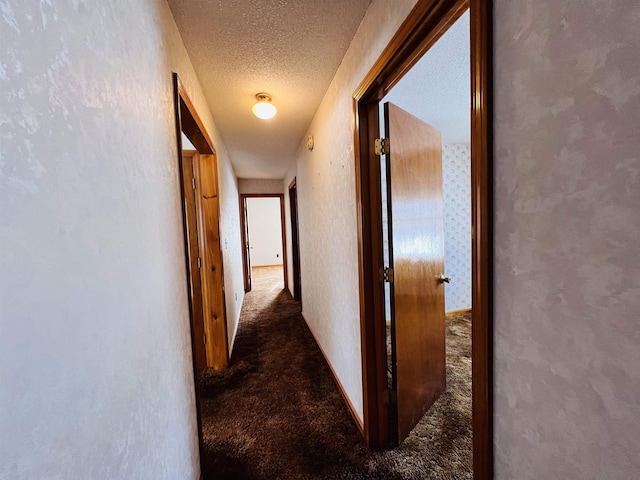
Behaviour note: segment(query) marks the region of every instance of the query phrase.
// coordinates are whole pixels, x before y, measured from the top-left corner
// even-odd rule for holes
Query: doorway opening
[[[447,442],[459,458],[459,475],[471,471],[472,430],[471,411],[471,254],[470,130],[469,11],[458,19],[380,101],[380,138],[393,138],[393,148],[380,155],[384,265],[394,271],[397,281],[384,282],[387,329],[388,389],[395,401],[389,407],[391,443],[400,443],[411,434],[418,437],[428,431]],[[402,148],[404,143],[425,154],[411,159]],[[406,241],[415,244],[408,251],[405,247]]]
[[[185,255],[195,395],[199,447],[202,458],[203,446],[202,417],[199,389],[199,374],[207,368],[218,370],[228,367],[229,362],[222,258],[219,223],[219,203],[216,153],[212,141],[179,79],[178,74],[173,75],[179,185],[182,200],[182,216],[185,247]]]
[[[435,223],[431,198],[423,192],[438,189],[415,173],[417,159],[403,153],[429,149],[442,152],[441,145],[404,149],[402,135],[411,143],[417,137],[440,138],[390,103],[386,107],[386,131],[382,136],[379,118],[380,103],[432,46],[469,10],[470,20],[470,89],[471,105],[470,147],[471,229],[471,299],[472,377],[473,478],[492,478],[491,333],[491,266],[490,113],[490,42],[491,2],[476,0],[420,0],[354,94],[356,118],[356,178],[359,221],[360,308],[361,314],[364,415],[363,434],[370,446],[386,446],[400,441],[422,408],[427,408],[443,387],[444,333],[444,285],[448,280],[441,263],[433,262],[432,237]],[[415,324],[418,334],[401,326],[398,315],[420,317],[430,300],[442,298],[441,313],[422,316],[429,326]],[[407,399],[422,387],[419,382],[428,383],[435,392],[422,400],[421,407],[407,410]],[[429,373],[419,372],[416,380],[409,377],[417,371],[408,365],[416,359],[420,354]],[[387,314],[390,310],[391,315],[392,353],[387,352]],[[385,255],[385,211],[388,218],[390,241],[389,254]],[[433,333],[434,329],[442,333],[435,341],[420,335]],[[384,173],[391,188],[381,188]],[[383,208],[383,199],[390,194],[388,208]],[[422,342],[421,349],[411,345],[417,339]],[[438,351],[435,359],[423,354]],[[430,378],[434,365],[441,370]],[[381,165],[381,155],[390,161]],[[416,135],[403,135],[413,130]],[[394,191],[401,194],[394,200]]]
[[[241,232],[243,251],[243,265],[245,292],[251,291],[253,274],[259,271],[262,276],[267,270],[274,272],[270,276],[277,275],[279,280],[276,284],[288,289],[288,282],[286,248],[284,198],[284,194],[240,194],[241,216]]]

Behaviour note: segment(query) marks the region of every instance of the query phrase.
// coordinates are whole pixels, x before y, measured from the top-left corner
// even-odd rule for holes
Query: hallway
[[[230,368],[219,372],[205,370],[200,379],[204,445],[203,472],[206,479],[342,479],[457,479],[470,478],[470,438],[465,427],[470,420],[453,407],[457,400],[450,392],[444,394],[407,440],[399,448],[389,451],[369,452],[342,398],[329,369],[300,312],[300,306],[283,287],[281,268],[263,268],[253,270],[253,290],[245,296],[239,328]],[[450,386],[457,385],[456,380],[447,377]]]

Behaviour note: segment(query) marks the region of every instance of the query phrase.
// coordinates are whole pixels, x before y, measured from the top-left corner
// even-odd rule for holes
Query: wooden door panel
[[[191,303],[191,324],[196,368],[201,369],[207,366],[204,338],[204,318],[201,275],[198,262],[199,254],[196,200],[195,192],[193,187],[194,177],[194,159],[197,159],[197,153],[184,153],[182,159],[182,174],[185,198],[184,196],[186,219],[187,235],[189,258],[189,275]]]
[[[392,306],[392,343],[395,361],[393,381],[396,392],[397,424],[398,442],[405,438],[445,388],[445,337],[444,288],[438,278],[444,271],[441,135],[439,131],[392,104],[385,103],[385,130],[390,140],[390,153],[388,157],[388,192],[390,255],[394,276],[391,286]]]
[[[200,194],[197,199],[200,205],[202,260],[202,272],[204,308],[204,326],[207,340],[206,345],[207,365],[215,369],[220,369],[228,367],[228,347],[226,323],[222,255],[219,228],[219,202],[216,176],[216,160],[215,155],[200,155],[199,169],[200,183]]]

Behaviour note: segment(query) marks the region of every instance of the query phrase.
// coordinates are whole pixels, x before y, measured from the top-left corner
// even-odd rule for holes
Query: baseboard
[[[343,386],[331,364],[328,359],[328,358],[320,344],[317,340],[313,331],[309,326],[309,324],[303,314],[301,314],[307,326],[313,337],[315,342],[322,354],[326,364],[327,364],[332,374],[334,380],[348,408],[350,413],[357,425],[362,435],[364,436],[364,425],[362,421],[359,417],[355,408],[348,396]]]
[[[235,329],[233,337],[231,340],[231,344],[230,344],[228,353],[229,355],[229,359],[230,361],[231,357],[237,336],[242,307],[243,302],[244,298],[244,292],[240,301],[240,307],[238,310],[237,316],[235,324]]]
[[[264,265],[254,266],[250,267],[253,269],[265,268],[278,267],[283,267],[283,266],[282,262],[281,264]]]
[[[445,313],[446,316],[451,316],[468,314],[472,312],[472,309],[470,308],[466,309],[465,309],[450,311]]]

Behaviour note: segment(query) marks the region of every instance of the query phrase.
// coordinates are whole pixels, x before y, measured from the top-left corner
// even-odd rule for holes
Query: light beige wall
[[[16,480],[49,478],[80,479],[198,479],[198,452],[174,115],[172,71],[177,71],[218,149],[228,316],[236,318],[240,303],[228,301],[242,288],[241,266],[236,179],[167,5],[159,0],[70,2],[53,0],[45,2],[3,2],[0,23],[0,422],[0,478]]]
[[[280,194],[284,193],[283,180],[261,179],[238,179],[238,189],[240,194],[273,194],[275,193]]]
[[[495,217],[495,430],[497,479],[640,479],[640,263],[640,4],[635,0],[597,1],[557,0],[495,1]]]
[[[298,189],[303,313],[312,331],[332,365],[343,387],[361,418],[363,410],[358,281],[356,203],[354,160],[354,138],[353,93],[411,9],[416,0],[393,1],[373,0],[300,146],[297,162],[297,185]],[[309,134],[315,136],[315,148],[309,152],[304,141]]]

